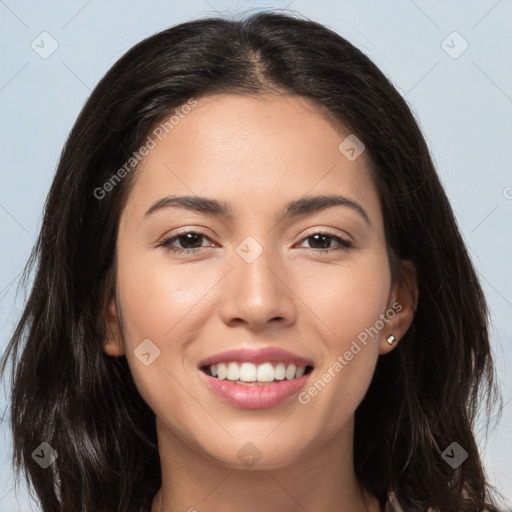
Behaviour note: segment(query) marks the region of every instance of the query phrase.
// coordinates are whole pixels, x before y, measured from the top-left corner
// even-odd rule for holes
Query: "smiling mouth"
[[[256,364],[249,362],[231,362],[221,363],[199,367],[205,374],[218,380],[223,380],[242,385],[268,385],[297,379],[312,372],[313,365],[301,366],[298,367],[294,364],[279,362],[265,362],[261,364]]]

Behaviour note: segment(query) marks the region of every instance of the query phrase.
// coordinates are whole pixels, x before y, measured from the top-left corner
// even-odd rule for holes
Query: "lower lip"
[[[310,374],[307,374],[291,380],[275,381],[273,383],[260,385],[241,385],[231,381],[218,379],[210,376],[200,370],[200,372],[212,391],[223,401],[235,407],[246,409],[263,409],[273,407],[278,405],[297,393],[303,388]]]

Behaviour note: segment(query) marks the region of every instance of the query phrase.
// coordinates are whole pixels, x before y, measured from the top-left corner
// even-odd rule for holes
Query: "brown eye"
[[[207,238],[205,234],[197,231],[187,231],[165,239],[158,246],[164,247],[168,250],[177,253],[191,253],[196,252],[204,247],[201,245],[202,239]],[[182,247],[177,247],[173,245],[177,241]]]
[[[314,240],[309,242],[311,250],[323,252],[329,252],[334,251],[347,250],[353,247],[353,244],[349,241],[338,236],[327,232],[319,232],[308,236],[303,239],[304,241],[309,240]],[[338,246],[332,247],[330,245],[332,240],[338,243]]]

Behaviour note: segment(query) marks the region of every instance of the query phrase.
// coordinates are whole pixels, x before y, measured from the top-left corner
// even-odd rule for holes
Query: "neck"
[[[336,437],[327,442],[301,450],[300,457],[285,466],[256,469],[258,465],[242,469],[231,467],[213,459],[184,443],[156,419],[162,474],[162,485],[153,502],[152,512],[173,512],[182,511],[195,512],[212,511],[233,512],[237,511],[254,512],[269,508],[269,504],[281,512],[294,512],[301,510],[348,512],[380,512],[378,500],[359,488],[354,472],[352,447],[353,431],[353,421]]]

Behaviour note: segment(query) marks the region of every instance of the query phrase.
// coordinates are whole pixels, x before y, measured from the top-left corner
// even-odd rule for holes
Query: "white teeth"
[[[217,366],[218,375],[217,378],[221,380],[225,379],[227,375],[227,369],[225,364],[223,363],[218,363]]]
[[[222,380],[236,381],[245,383],[248,382],[256,382],[267,383],[275,380],[280,381],[285,379],[290,380],[303,376],[306,370],[305,366],[296,367],[294,364],[276,363],[266,362],[258,365],[248,362],[244,362],[240,364],[235,362],[221,363],[210,366],[210,371],[212,376]]]
[[[245,362],[240,366],[239,379],[244,382],[252,382],[257,380],[257,371],[256,367],[253,363]],[[237,363],[231,363],[237,365]]]
[[[274,379],[274,369],[271,363],[266,363],[259,365],[257,368],[257,378],[258,382],[272,382]]]
[[[277,380],[282,380],[285,378],[286,374],[286,367],[284,363],[278,363],[275,368],[274,371],[274,378]]]
[[[294,378],[295,376],[296,370],[296,366],[293,364],[291,364],[287,367],[286,372],[286,379],[290,380]]]
[[[240,377],[240,372],[239,367],[237,363],[232,362],[228,365],[226,378],[229,380],[238,380]]]

